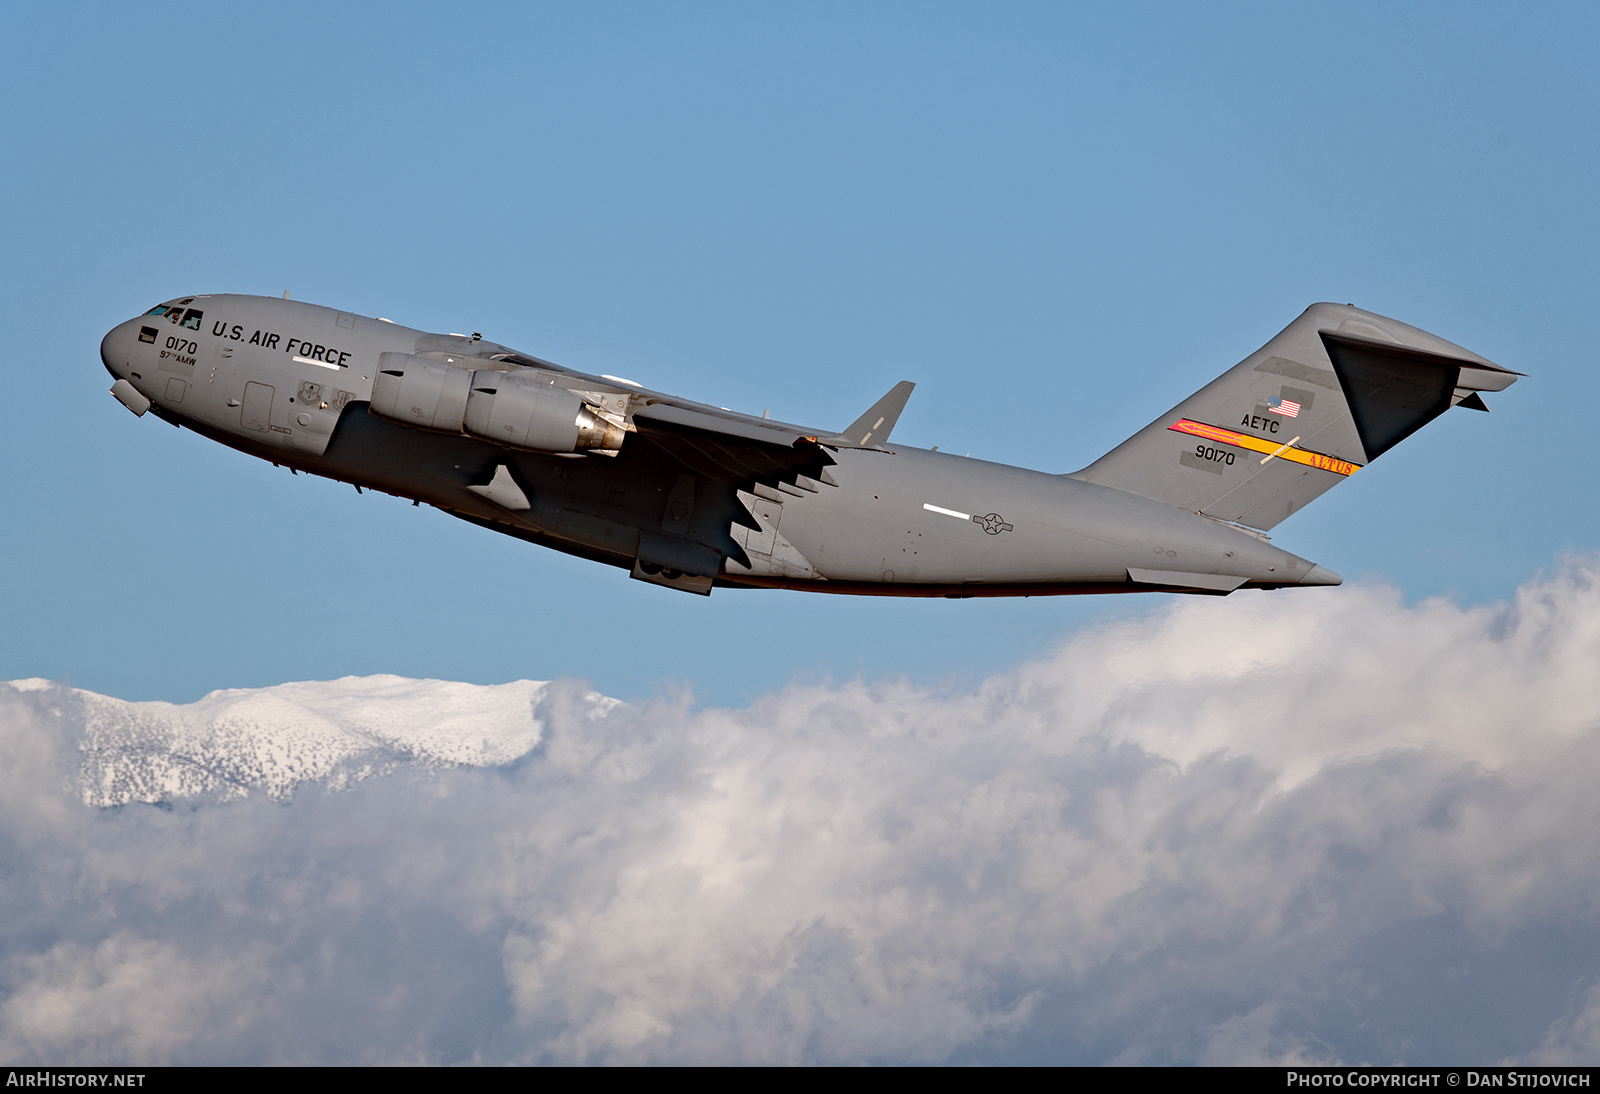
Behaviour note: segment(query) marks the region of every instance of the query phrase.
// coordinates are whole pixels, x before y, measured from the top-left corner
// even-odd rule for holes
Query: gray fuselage
[[[1338,584],[1337,576],[1238,527],[1130,493],[1068,477],[894,444],[831,447],[828,430],[815,431],[832,461],[822,484],[806,477],[770,488],[730,475],[718,482],[677,455],[687,443],[711,451],[717,439],[690,431],[672,435],[631,432],[613,454],[549,453],[502,445],[468,432],[417,428],[369,412],[382,354],[404,354],[456,369],[547,369],[565,385],[619,393],[645,405],[699,407],[613,379],[585,376],[472,337],[433,334],[298,301],[239,295],[189,297],[112,329],[102,342],[102,360],[115,379],[127,381],[161,418],[277,464],[415,500],[499,531],[641,574],[659,550],[667,560],[711,551],[717,585],[915,596],[979,596],[1170,590],[1226,593],[1237,587]],[[509,474],[515,505],[487,484]]]

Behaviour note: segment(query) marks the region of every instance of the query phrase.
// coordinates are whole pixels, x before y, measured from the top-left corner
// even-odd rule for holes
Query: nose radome
[[[131,329],[136,320],[116,326],[104,336],[100,349],[102,363],[114,378],[124,379],[129,357],[129,344],[133,336]]]

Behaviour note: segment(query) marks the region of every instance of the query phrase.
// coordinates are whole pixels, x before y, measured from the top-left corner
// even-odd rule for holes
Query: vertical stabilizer
[[[1485,410],[1479,392],[1504,390],[1520,375],[1424,331],[1347,305],[1315,304],[1266,345],[1074,477],[1134,493],[1212,517],[1266,531],[1458,403]]]

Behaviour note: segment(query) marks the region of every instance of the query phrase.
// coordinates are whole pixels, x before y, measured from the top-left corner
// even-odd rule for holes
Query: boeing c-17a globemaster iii
[[[176,298],[112,329],[100,348],[120,402],[277,464],[426,503],[487,528],[623,569],[637,579],[704,595],[721,585],[862,594],[955,597],[1163,591],[1226,594],[1240,588],[1338,585],[1339,575],[1270,544],[1267,531],[1453,406],[1487,410],[1480,393],[1504,390],[1520,375],[1421,330],[1350,306],[1316,303],[1260,349],[1083,470],[1055,475],[890,442],[913,385],[902,381],[843,431],[795,425],[669,396],[618,377],[589,375],[485,340],[479,335],[436,334],[289,299],[224,294]]]

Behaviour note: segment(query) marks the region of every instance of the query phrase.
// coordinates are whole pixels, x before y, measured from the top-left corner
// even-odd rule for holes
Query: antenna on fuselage
[[[289,300],[290,298],[290,290],[284,290],[282,299]]]

